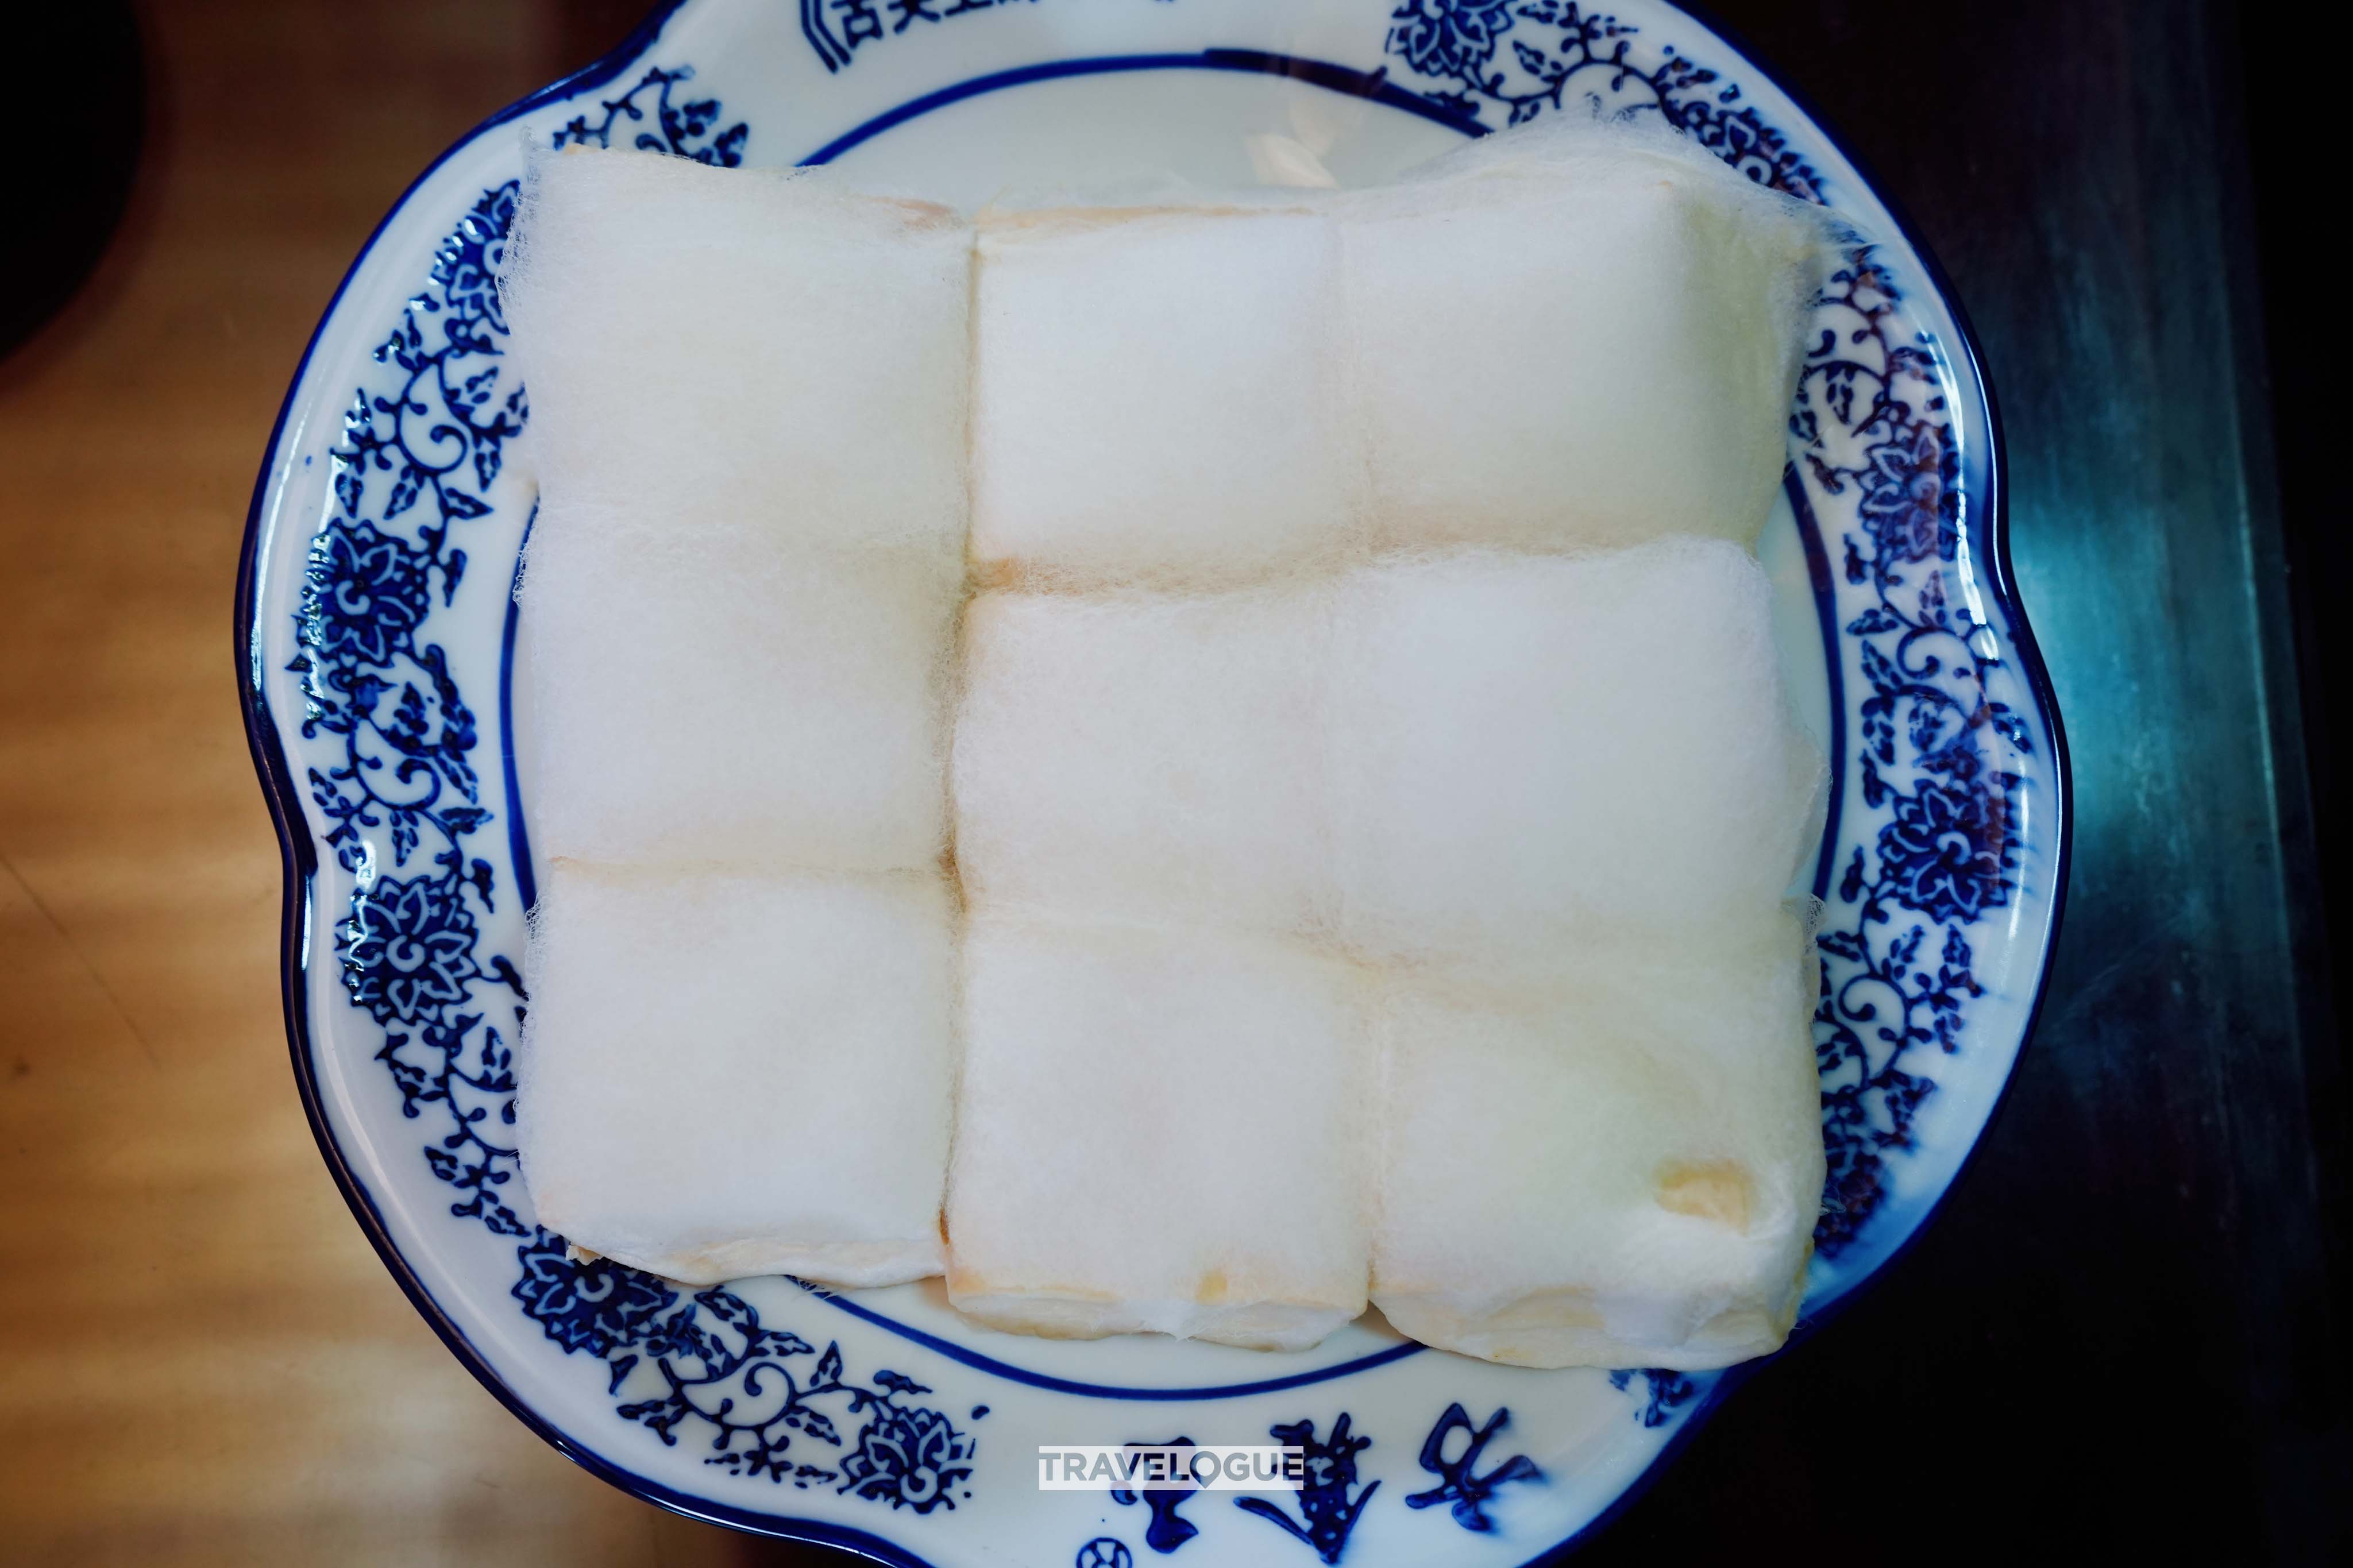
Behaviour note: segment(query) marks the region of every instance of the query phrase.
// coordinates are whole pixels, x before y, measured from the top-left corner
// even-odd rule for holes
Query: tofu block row
[[[1792,721],[1771,636],[1767,582],[1753,557],[1725,542],[1677,539],[1580,559],[1479,551],[1391,558],[1321,584],[1205,595],[981,593],[968,607],[953,772],[957,861],[975,906],[1039,908],[1063,917],[1228,927],[1329,939],[1361,962],[1501,962],[1620,933],[1684,942],[1702,927],[1777,909],[1814,822],[1822,759]]]
[[[530,363],[537,466],[573,496],[691,534],[765,514],[794,493],[827,500],[795,511],[797,535],[811,545],[965,550],[966,447],[926,434],[970,416],[970,553],[984,575],[1037,572],[1096,581],[1223,582],[1383,548],[1463,543],[1590,550],[1678,532],[1753,542],[1778,483],[1806,304],[1824,268],[1820,225],[1700,154],[1535,127],[1474,145],[1408,183],[1298,207],[1019,211],[988,216],[976,233],[940,208],[861,197],[820,176],[680,169],[649,155],[576,153],[542,165],[508,270],[510,317]]]
[[[849,1286],[947,1274],[952,1300],[986,1322],[1053,1335],[1152,1330],[1281,1349],[1305,1346],[1376,1300],[1408,1333],[1505,1362],[1711,1366],[1771,1347],[1786,1330],[1821,1177],[1802,926],[1780,907],[1820,780],[1780,686],[1751,541],[1777,483],[1812,226],[1705,160],[1607,139],[1555,147],[1502,138],[1449,171],[1312,208],[1005,214],[975,231],[938,208],[860,195],[826,176],[733,174],[639,154],[567,154],[537,169],[503,281],[543,494],[521,586],[532,676],[532,837],[542,864],[518,1102],[524,1173],[542,1222],[584,1248],[695,1283],[775,1270]]]
[[[1720,1366],[1776,1347],[1793,1318],[1823,1174],[1805,924],[1786,912],[1665,953],[1651,942],[1602,942],[1540,966],[1368,970],[1304,944],[1194,930],[983,913],[960,934],[937,889],[920,878],[763,877],[707,870],[646,876],[558,862],[542,901],[522,1131],[527,1180],[543,1222],[591,1250],[698,1284],[780,1270],[848,1287],[946,1274],[957,1307],[994,1326],[1062,1338],[1149,1331],[1269,1349],[1305,1349],[1376,1301],[1399,1331],[1427,1342],[1514,1364]],[[959,1011],[966,1052],[955,1130],[952,1257],[938,1250],[950,1040]]]
[[[1057,209],[983,216],[978,232],[971,552],[986,581],[1197,585],[1251,580],[1388,550],[1470,543],[1544,551],[1589,551],[1679,533],[1755,542],[1780,479],[1806,310],[1824,279],[1820,220],[1687,149],[1585,127],[1536,128],[1489,139],[1394,187],[1335,195],[1296,208]]]

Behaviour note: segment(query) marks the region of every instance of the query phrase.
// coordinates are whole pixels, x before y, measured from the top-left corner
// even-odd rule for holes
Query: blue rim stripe
[[[521,584],[523,556],[539,510],[535,498],[518,546],[518,557],[504,613],[499,679],[502,773],[506,803],[510,854],[517,897],[526,912],[537,904],[534,867],[525,815],[522,810],[513,733],[512,707],[513,666],[519,626],[520,605],[516,591]]]
[[[1180,1387],[1125,1386],[1095,1384],[1057,1377],[1012,1365],[903,1323],[816,1285],[794,1279],[805,1290],[845,1312],[967,1365],[1023,1384],[1079,1396],[1143,1402],[1188,1402],[1234,1398],[1309,1385],[1382,1366],[1427,1351],[1427,1345],[1410,1342],[1332,1366],[1277,1378],[1226,1384]]]
[[[1842,653],[1835,609],[1836,590],[1819,521],[1805,494],[1803,485],[1794,465],[1784,471],[1783,489],[1792,506],[1805,558],[1825,653],[1832,721],[1830,727],[1829,775],[1824,822],[1812,887],[1817,900],[1828,898],[1842,812],[1847,744]]]
[[[1326,62],[1256,50],[1213,48],[1198,52],[1089,57],[1046,62],[985,75],[920,96],[872,118],[821,146],[801,162],[806,165],[822,165],[884,132],[944,107],[998,90],[1051,79],[1081,76],[1161,70],[1200,69],[1289,77],[1345,95],[1369,99],[1476,138],[1489,133],[1488,128],[1471,117],[1442,107],[1388,82],[1385,69],[1366,73]]]

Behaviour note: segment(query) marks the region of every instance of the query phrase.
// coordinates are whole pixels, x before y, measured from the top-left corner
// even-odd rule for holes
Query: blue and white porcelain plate
[[[1588,1532],[1748,1373],[1510,1370],[1412,1345],[1370,1319],[1298,1355],[1141,1338],[1071,1344],[995,1334],[956,1318],[936,1283],[829,1295],[774,1277],[699,1292],[604,1262],[579,1263],[535,1223],[513,1156],[511,1102],[532,862],[513,757],[513,568],[533,504],[527,390],[510,374],[495,276],[528,144],[639,146],[727,165],[838,162],[876,180],[970,204],[1010,184],[1092,182],[1167,169],[1208,184],[1252,181],[1270,149],[1301,143],[1346,183],[1376,178],[1486,131],[1593,103],[1675,122],[1752,177],[1848,214],[1881,244],[1855,250],[1826,298],[1790,424],[1791,468],[1761,551],[1779,589],[1784,649],[1832,763],[1836,787],[1812,880],[1826,907],[1818,1035],[1830,1178],[1799,1335],[1814,1331],[1920,1230],[1958,1174],[2001,1095],[2039,1000],[2064,878],[2068,794],[2058,721],[2006,567],[1999,442],[1989,396],[1958,313],[1934,268],[1831,138],[1719,33],[1662,0],[1618,0],[1609,14],[1551,0],[691,0],[657,15],[611,58],[498,114],[420,177],[368,243],[320,326],[289,395],[256,489],[237,595],[237,655],[251,742],[288,857],[284,988],[297,1080],[328,1163],[394,1275],[459,1358],[533,1429],[613,1483],[684,1513],[908,1564],[1097,1568],[1529,1563]],[[1040,1492],[1038,1446],[1177,1441],[1303,1446],[1310,1481],[1298,1494]]]

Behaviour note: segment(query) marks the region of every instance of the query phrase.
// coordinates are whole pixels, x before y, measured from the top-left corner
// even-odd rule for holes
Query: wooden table
[[[2074,742],[2081,833],[2066,934],[2043,1026],[1982,1160],[1937,1227],[1844,1322],[1759,1376],[1592,1553],[1591,1562],[1721,1561],[1775,1542],[1869,1562],[1920,1531],[1939,1555],[2039,1547],[2172,1558],[2211,1541],[2243,1556],[2316,1561],[2347,1542],[2346,1432],[2337,1344],[2344,1260],[2327,1219],[2343,1192],[2343,1114],[2319,974],[2316,887],[2236,110],[2236,41],[2193,0],[1991,1],[1955,12],[1841,0],[1722,3],[1909,202],[1978,323],[2008,422],[2018,563]],[[240,734],[228,663],[229,586],[254,467],[300,348],[353,250],[415,171],[488,110],[597,53],[633,21],[633,3],[227,1],[152,5],[145,16],[156,112],[132,215],[93,283],[0,374],[0,1554],[12,1562],[681,1564],[815,1559],[671,1518],[596,1483],[528,1435],[457,1366],[383,1274],[322,1168],[291,1090],[276,996],[279,860]]]
[[[147,160],[129,219],[98,276],[62,318],[0,369],[0,1559],[12,1563],[704,1564],[815,1560],[660,1513],[596,1482],[527,1433],[461,1370],[386,1278],[326,1175],[291,1089],[276,989],[280,860],[241,735],[229,661],[230,590],[248,497],[277,405],[311,327],[360,242],[417,171],[485,113],[601,51],[635,20],[607,6],[245,0],[153,5],[144,16],[155,101]]]

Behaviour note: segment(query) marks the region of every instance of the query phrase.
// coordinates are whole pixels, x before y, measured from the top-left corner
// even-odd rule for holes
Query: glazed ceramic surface
[[[512,1153],[511,1054],[525,1003],[518,973],[533,887],[510,586],[534,498],[528,390],[510,373],[495,278],[529,146],[642,147],[731,166],[833,161],[879,183],[969,205],[1004,189],[1176,172],[1202,183],[1276,182],[1319,164],[1346,184],[1377,178],[1489,130],[1588,106],[1671,120],[1753,178],[1848,214],[1867,236],[1823,298],[1790,425],[1790,470],[1760,551],[1778,587],[1784,656],[1833,766],[1834,790],[1811,887],[1825,902],[1818,1042],[1830,1174],[1800,1334],[1810,1332],[1925,1225],[1985,1129],[2032,1020],[2063,880],[2067,798],[2058,721],[2007,573],[1993,411],[1964,331],[1931,266],[1831,140],[1766,74],[1698,19],[1657,0],[1620,0],[1607,16],[1556,0],[695,0],[655,16],[612,58],[502,112],[422,175],[356,261],[299,370],[258,485],[237,595],[237,658],[255,753],[288,850],[285,997],[298,1081],[329,1163],[395,1276],[462,1361],[533,1428],[607,1479],[665,1506],[753,1530],[843,1545],[891,1563],[1123,1568],[1165,1557],[1198,1565],[1527,1563],[1588,1532],[1747,1373],[1512,1370],[1420,1348],[1368,1317],[1307,1353],[1272,1355],[1148,1337],[1070,1344],[996,1334],[956,1318],[936,1282],[833,1295],[773,1277],[699,1291],[603,1262],[577,1263],[536,1223]],[[1044,1492],[1037,1486],[1039,1446],[1177,1441],[1303,1447],[1310,1478],[1297,1494]]]

